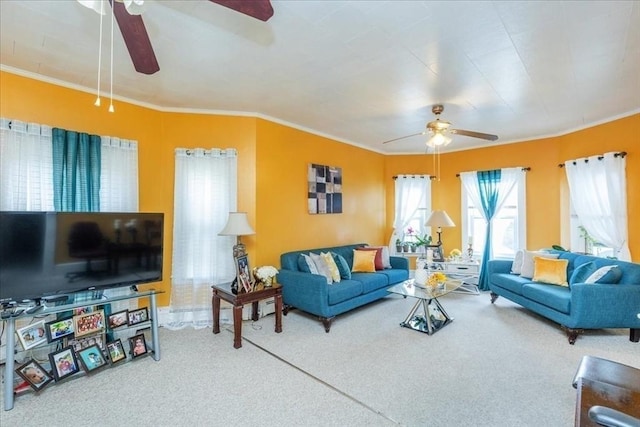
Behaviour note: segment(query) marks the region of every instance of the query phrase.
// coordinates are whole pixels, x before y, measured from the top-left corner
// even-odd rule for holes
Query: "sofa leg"
[[[324,326],[326,334],[327,333],[329,333],[331,327],[332,321],[334,318],[335,317],[327,318],[321,317],[320,319],[322,322]]]
[[[492,305],[497,299],[499,296],[499,295],[493,292],[490,292],[491,300]]]
[[[579,329],[565,328],[566,330],[567,335],[569,343],[569,344],[573,345],[575,342],[579,334],[583,332],[583,330]]]
[[[640,340],[640,328],[631,328],[630,331],[630,341],[635,342],[639,342]]]
[[[283,305],[282,313],[286,316],[290,310],[294,308],[290,305],[286,304]]]

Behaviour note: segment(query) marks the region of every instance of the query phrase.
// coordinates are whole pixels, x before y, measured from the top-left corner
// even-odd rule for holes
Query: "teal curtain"
[[[479,289],[484,291],[489,290],[487,266],[491,252],[492,220],[496,210],[497,206],[499,191],[499,185],[501,178],[501,170],[491,170],[489,171],[481,171],[477,172],[477,177],[479,186],[479,190],[482,207],[485,216],[487,220],[485,243],[482,259],[481,272],[478,285]]]
[[[100,170],[101,164],[101,137],[58,128],[52,128],[54,204],[55,211],[99,211]]]

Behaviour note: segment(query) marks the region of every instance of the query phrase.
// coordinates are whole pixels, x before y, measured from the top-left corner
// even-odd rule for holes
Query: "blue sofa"
[[[605,284],[569,283],[569,287],[551,285],[538,282],[511,273],[512,260],[489,260],[488,265],[489,284],[492,304],[500,295],[540,315],[560,324],[566,331],[570,345],[574,344],[577,337],[584,329],[619,328],[630,328],[630,340],[634,342],[640,341],[640,264],[573,253],[549,250],[559,254],[558,259],[568,259],[567,278],[571,277],[574,270],[584,263],[593,262],[597,268],[607,265],[617,265],[622,274],[616,284]]]
[[[335,316],[382,298],[389,294],[386,289],[409,278],[409,267],[408,260],[403,257],[390,257],[391,268],[377,271],[373,273],[351,273],[351,279],[343,279],[337,283],[328,284],[324,276],[301,271],[298,262],[301,254],[328,252],[336,253],[344,257],[351,269],[353,262],[353,249],[367,245],[362,243],[340,246],[301,250],[284,253],[280,257],[281,267],[277,276],[277,280],[282,286],[284,309],[285,316],[292,307],[319,317],[323,324],[327,333],[330,331],[331,323]]]

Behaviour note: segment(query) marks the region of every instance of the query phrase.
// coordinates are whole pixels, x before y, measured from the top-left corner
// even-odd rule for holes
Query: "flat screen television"
[[[41,212],[18,212],[0,211],[0,303],[4,305],[44,299],[66,295],[81,291],[137,285],[162,280],[163,235],[164,217],[163,213]]]

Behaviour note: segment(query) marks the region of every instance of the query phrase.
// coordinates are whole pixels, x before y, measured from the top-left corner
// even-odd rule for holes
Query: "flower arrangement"
[[[256,269],[255,275],[260,281],[265,282],[269,282],[273,280],[278,273],[278,271],[275,267],[271,266],[262,266]]]
[[[438,271],[439,272],[435,272],[429,276],[428,281],[429,286],[434,287],[435,287],[441,283],[445,282],[447,280],[447,276],[443,273]]]
[[[457,248],[450,251],[450,257],[455,258],[462,256],[462,252],[458,249]]]

